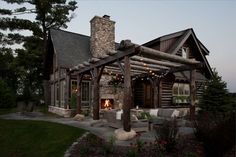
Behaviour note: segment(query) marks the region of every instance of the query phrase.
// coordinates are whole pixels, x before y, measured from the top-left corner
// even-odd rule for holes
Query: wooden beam
[[[81,112],[81,83],[83,78],[83,74],[79,74],[81,75],[77,75],[77,113],[80,114],[81,114],[82,110]]]
[[[118,71],[123,75],[124,75],[121,71],[117,64],[114,63],[108,66],[106,66],[106,69],[109,70],[110,68],[111,72],[113,70]],[[141,74],[142,73],[146,73],[147,71],[147,69],[143,70],[131,69],[131,73],[137,73]]]
[[[134,65],[138,65],[139,66],[152,68],[163,69],[171,69],[169,67],[163,66],[152,64],[143,63],[139,61],[129,61],[131,62],[131,66]]]
[[[125,104],[123,106],[123,113],[124,111],[123,116],[124,114],[123,119],[124,117],[123,122],[123,127],[125,131],[129,132],[131,129],[130,113],[130,109],[132,104],[132,97],[131,80],[130,70],[131,70],[130,64],[130,60],[128,56],[125,56],[124,63],[125,63],[125,67],[124,70],[125,68],[124,83],[124,102]]]
[[[99,70],[98,76],[98,80],[97,80],[99,84],[99,82],[100,80],[105,66],[102,66]]]
[[[194,120],[195,116],[195,109],[196,93],[196,69],[192,70],[190,72],[190,119],[193,120]]]
[[[123,66],[120,61],[121,60],[117,60],[117,63],[123,75],[125,75],[124,67]]]
[[[146,66],[141,63],[137,62],[135,62],[134,63],[135,64],[131,64],[132,62],[130,61],[130,65],[131,67],[131,71],[134,70],[139,70],[141,72],[145,73],[151,70],[151,71],[155,72],[156,71],[160,71],[158,70],[164,69],[166,70],[170,68],[166,67],[162,67],[153,65],[148,66],[150,65],[146,65]],[[116,63],[111,64],[114,65],[116,67],[119,65]],[[124,66],[124,63],[121,63],[122,66]]]
[[[135,51],[134,46],[131,47],[125,51],[119,51],[115,54],[111,56],[109,56],[103,59],[98,61],[93,64],[91,64],[88,66],[82,68],[78,70],[78,73],[84,73],[90,70],[98,67],[105,66],[112,63],[116,62],[117,60],[121,60],[126,56],[134,55],[138,53],[138,52]]]
[[[176,54],[177,52],[188,38],[191,34],[191,30],[189,30],[186,32],[179,38],[177,42],[175,42],[175,43],[170,49],[168,52],[170,54]]]
[[[95,67],[93,71],[93,76],[94,74],[93,81],[93,120],[99,120],[99,82],[98,77],[99,69]]]
[[[67,73],[66,72],[66,77],[65,78],[66,82],[65,95],[65,102],[64,109],[68,108],[66,107],[69,106],[69,99],[70,85],[69,86],[70,82],[70,77],[69,79],[70,76],[69,75],[71,74]]]
[[[162,79],[160,79],[158,83],[159,84],[158,87],[158,107],[161,107],[162,105],[162,87],[163,89],[162,83]]]
[[[154,99],[153,97],[154,108],[157,108],[159,105],[159,101],[158,103],[159,98],[158,89],[159,83],[159,79],[157,78],[156,77],[153,81],[153,89],[154,95],[153,93]]]
[[[162,61],[151,59],[138,56],[133,56],[132,55],[131,60],[145,62],[143,63],[148,63],[152,64],[165,66],[168,67],[177,67],[181,65],[183,64],[180,64],[166,61]]]
[[[93,80],[95,76],[94,75],[93,70],[94,70],[93,68],[91,71],[90,69],[90,73]]]
[[[59,92],[57,93],[59,93],[58,98],[59,96],[59,100],[58,104],[59,102],[59,107],[61,107],[61,83],[60,79],[61,75],[61,70],[59,65],[58,70],[58,80],[57,78],[58,82],[58,88]]]
[[[179,63],[184,64],[192,65],[200,63],[201,62],[191,59],[186,59],[182,57],[175,55],[168,54],[157,50],[154,50],[154,49],[142,46],[140,46],[136,48],[136,52],[139,53],[141,53],[143,57],[149,58],[160,59],[171,61]]]
[[[110,71],[114,74],[114,73],[117,74],[123,75],[123,73],[119,70],[121,69],[117,69],[112,67],[106,67],[107,70]],[[143,74],[144,73],[137,70],[131,70],[131,74],[132,76],[137,75]],[[108,73],[109,73],[109,72],[108,71]]]

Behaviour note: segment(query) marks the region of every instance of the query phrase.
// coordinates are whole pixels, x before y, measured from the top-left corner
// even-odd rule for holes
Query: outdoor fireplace
[[[109,110],[114,108],[114,100],[112,99],[101,99],[101,109],[105,109]]]

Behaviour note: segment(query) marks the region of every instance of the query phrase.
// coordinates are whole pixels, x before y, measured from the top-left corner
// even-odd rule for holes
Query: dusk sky
[[[141,44],[161,36],[189,28],[193,28],[197,36],[210,52],[210,55],[207,57],[211,67],[215,67],[225,82],[227,82],[230,92],[236,92],[236,75],[235,71],[236,65],[236,55],[235,51],[236,39],[236,0],[210,0],[206,1],[202,0],[199,1],[195,0],[186,1],[174,0],[161,1],[163,0],[155,0],[149,1],[145,0],[131,0],[127,1],[123,0],[116,1],[100,0],[95,1],[87,0],[78,1],[78,8],[76,11],[76,17],[68,24],[68,28],[66,30],[77,33],[86,35],[90,35],[90,21],[95,15],[102,16],[105,14],[110,15],[112,20],[116,21],[116,42],[119,42],[124,39],[130,39],[133,43]]]
[[[230,92],[236,92],[236,55],[234,46],[236,45],[236,1],[232,0],[231,1],[227,0],[191,1],[173,1],[164,1],[159,0],[147,1],[142,0],[136,1],[132,0],[128,1],[91,1],[85,0],[87,1],[78,1],[79,8],[76,11],[76,16],[68,26],[67,30],[81,34],[90,35],[90,20],[95,15],[102,16],[105,14],[110,15],[112,20],[116,21],[116,41],[119,42],[124,39],[131,39],[133,43],[141,44],[156,38],[160,36],[182,30],[189,28],[193,28],[197,36],[210,51],[210,55],[207,57],[211,66],[216,68],[220,75],[222,76],[223,80],[227,82]]]

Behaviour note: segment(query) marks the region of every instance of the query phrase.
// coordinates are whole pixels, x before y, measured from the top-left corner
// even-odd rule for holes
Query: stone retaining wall
[[[48,106],[48,111],[52,113],[54,113],[61,116],[66,117],[71,117],[75,114],[76,110],[74,109],[66,109],[54,106]]]

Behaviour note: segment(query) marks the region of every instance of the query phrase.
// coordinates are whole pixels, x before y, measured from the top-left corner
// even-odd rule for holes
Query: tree
[[[207,81],[206,87],[201,98],[199,106],[201,109],[199,113],[195,122],[196,136],[204,145],[206,153],[206,156],[222,157],[225,154],[235,146],[235,103],[229,93],[227,89],[227,85],[218,74],[214,68],[213,73],[213,77],[208,83]]]
[[[2,0],[9,4],[25,5],[26,6],[11,10],[4,8],[0,8],[0,15],[3,15],[0,19],[0,30],[5,31],[10,29],[11,33],[5,34],[0,31],[0,40],[1,48],[5,48],[6,45],[11,45],[23,43],[23,49],[18,49],[15,51],[17,55],[15,64],[18,70],[18,74],[20,75],[18,79],[19,85],[20,90],[23,90],[22,93],[33,93],[31,91],[40,91],[40,85],[43,79],[46,85],[49,78],[49,70],[45,68],[46,64],[47,39],[49,28],[67,28],[66,23],[72,19],[74,14],[72,13],[77,7],[77,2],[72,0],[69,1],[65,0],[46,0],[48,1],[40,0]],[[22,14],[35,14],[35,20],[25,19],[18,18],[17,16]],[[19,30],[28,30],[32,32],[32,35],[26,36],[23,34],[16,33],[12,33],[12,31],[17,31]],[[46,92],[47,86],[44,86],[45,97],[50,94]],[[35,90],[35,87],[38,87],[38,90]],[[39,63],[43,60],[43,64]]]
[[[15,96],[13,92],[5,82],[0,78],[0,108],[9,108],[15,106]]]
[[[203,92],[202,98],[201,98],[199,106],[203,112],[205,111],[213,114],[214,115],[222,115],[228,112],[236,111],[235,110],[235,105],[232,100],[227,89],[227,85],[218,74],[218,73],[214,68],[213,73],[213,77],[211,80],[207,82],[205,90]]]

